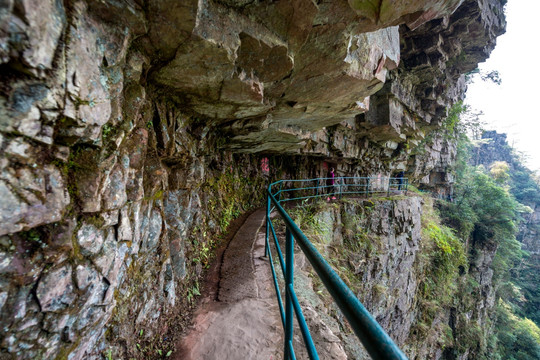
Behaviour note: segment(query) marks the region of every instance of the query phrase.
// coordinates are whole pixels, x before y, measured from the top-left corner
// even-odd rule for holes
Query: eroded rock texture
[[[344,261],[340,270],[348,268],[348,279],[357,278],[356,282],[351,285],[358,297],[368,310],[401,348],[407,349],[407,355],[411,358],[439,358],[441,352],[435,345],[433,349],[422,349],[422,346],[432,344],[432,340],[427,340],[424,344],[412,346],[411,332],[418,322],[417,302],[419,278],[422,274],[413,270],[421,253],[421,228],[422,200],[418,197],[412,197],[407,199],[352,201],[335,206],[324,207],[313,212],[314,223],[322,230],[304,229],[317,242],[317,246],[328,259],[349,246],[355,246],[355,251],[337,256]],[[329,342],[340,351],[328,351],[327,357],[336,354],[344,354],[335,358],[343,359],[370,359],[357,338],[352,334],[346,320],[334,304],[329,305],[320,299],[329,296],[318,286],[314,286],[310,276],[301,272],[297,286],[301,295],[303,307],[307,309],[307,317],[311,327],[316,330],[314,337],[317,344]],[[313,271],[305,259],[298,264],[306,272]],[[434,327],[431,331],[436,338],[440,331]]]
[[[381,2],[375,7],[368,1],[181,1],[6,0],[0,4],[0,316],[2,357],[24,359],[44,358],[93,359],[110,350],[119,357],[134,356],[136,335],[143,326],[146,340],[166,332],[169,320],[189,303],[187,295],[199,277],[208,255],[207,250],[233,217],[260,202],[261,190],[269,177],[297,176],[317,173],[322,158],[336,163],[343,174],[388,174],[396,169],[408,169],[412,177],[428,182],[433,171],[444,173],[454,153],[443,140],[420,143],[427,133],[443,121],[448,107],[463,94],[462,75],[486,58],[504,24],[500,0]],[[263,157],[270,157],[271,170],[267,175],[259,165]],[[426,150],[422,157],[412,150],[419,145]]]

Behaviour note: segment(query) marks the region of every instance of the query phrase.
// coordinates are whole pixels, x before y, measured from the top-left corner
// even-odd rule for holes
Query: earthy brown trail
[[[181,340],[178,351],[173,358],[177,360],[258,359],[280,359],[282,351],[282,331],[279,315],[279,310],[275,297],[270,270],[264,256],[264,225],[265,209],[259,209],[250,215],[235,235],[224,253],[217,295],[211,292],[204,298],[195,313],[194,322],[190,330]]]

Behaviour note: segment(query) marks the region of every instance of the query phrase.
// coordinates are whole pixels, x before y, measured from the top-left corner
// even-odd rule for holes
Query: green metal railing
[[[284,359],[296,359],[293,344],[293,312],[295,314],[310,359],[319,359],[315,346],[294,289],[294,242],[296,242],[346,318],[357,336],[373,359],[408,359],[358,299],[307,238],[281,205],[282,202],[320,197],[334,198],[346,195],[369,195],[375,193],[388,193],[407,191],[408,182],[407,178],[353,177],[338,177],[303,180],[280,180],[269,185],[267,191],[268,198],[266,224],[266,255],[269,259],[284,330]],[[285,242],[285,260],[270,215],[275,210],[284,221],[286,227]],[[272,251],[270,247],[270,233],[272,237],[274,246],[284,278],[285,304],[283,304],[281,292],[272,258]],[[299,183],[307,184],[302,187],[293,187]],[[279,186],[278,190],[273,190]]]

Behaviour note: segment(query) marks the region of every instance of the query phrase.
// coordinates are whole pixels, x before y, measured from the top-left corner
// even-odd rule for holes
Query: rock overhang
[[[173,53],[150,69],[148,81],[157,88],[167,88],[171,97],[179,99],[186,112],[192,112],[228,137],[229,148],[251,152],[265,152],[270,145],[260,146],[266,140],[277,146],[282,137],[280,151],[296,152],[305,145],[302,133],[308,131],[314,132],[352,119],[369,110],[369,97],[378,93],[390,78],[389,91],[405,110],[394,116],[417,117],[425,127],[437,124],[445,115],[448,104],[462,96],[464,88],[458,77],[471,67],[463,61],[464,47],[458,37],[475,28],[477,36],[471,42],[488,41],[490,45],[502,26],[490,26],[500,20],[484,14],[485,6],[469,0],[467,7],[479,16],[477,20],[466,22],[452,15],[463,1],[409,2],[382,2],[371,9],[378,14],[376,19],[363,10],[372,2],[350,0],[348,4],[337,1],[317,3],[299,0],[287,2],[214,2],[205,0],[174,8],[183,14],[170,15],[162,3],[150,24],[149,34],[154,34],[153,26],[165,32],[178,21],[182,21],[182,33],[190,36],[178,36]],[[165,35],[162,43],[156,42],[149,50],[150,57],[172,40]],[[290,140],[291,129],[296,129],[297,143]],[[476,65],[479,57],[473,56],[465,62]],[[488,25],[489,29],[480,35],[480,27]],[[169,21],[157,21],[163,14]],[[434,23],[424,24],[433,19],[441,19]],[[403,133],[398,132],[397,138],[403,140]],[[444,88],[437,83],[450,82]],[[243,123],[249,123],[250,127],[242,129]],[[454,36],[444,41],[443,36]]]

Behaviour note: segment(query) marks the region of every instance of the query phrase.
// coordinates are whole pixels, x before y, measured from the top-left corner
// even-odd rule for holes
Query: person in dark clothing
[[[402,189],[404,173],[405,172],[401,171],[397,174],[398,182],[398,191],[400,191]]]

